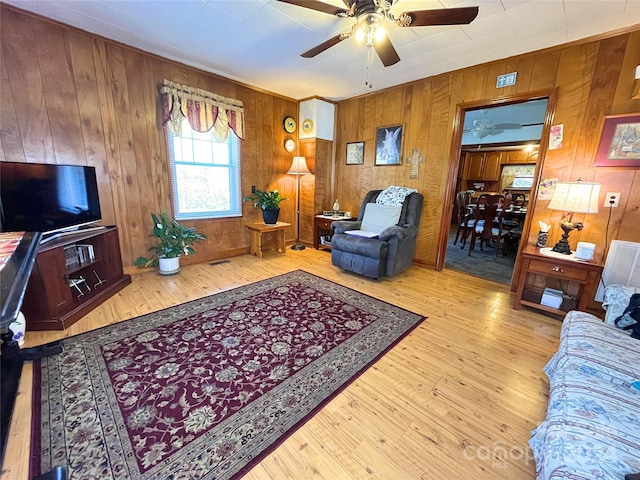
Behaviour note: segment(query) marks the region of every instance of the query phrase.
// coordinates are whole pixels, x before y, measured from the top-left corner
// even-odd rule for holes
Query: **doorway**
[[[535,199],[535,188],[547,142],[543,141],[551,123],[554,92],[545,92],[544,94],[459,105],[451,151],[445,209],[441,224],[440,240],[436,262],[436,271],[445,268],[507,284],[513,284],[514,272],[518,267],[519,237],[527,239],[530,223],[530,211]],[[509,199],[518,194],[519,199],[524,196],[524,212],[520,209],[517,220],[518,228],[509,239],[506,248],[502,244],[494,259],[495,244],[485,248],[483,253],[477,243],[469,256],[470,237],[462,246],[461,233],[454,246],[460,217],[456,202],[456,193],[469,190],[473,200],[483,193],[494,193],[505,194]],[[507,250],[503,256],[503,247]]]

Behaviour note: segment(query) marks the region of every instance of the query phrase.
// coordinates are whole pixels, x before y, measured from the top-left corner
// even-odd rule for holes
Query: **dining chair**
[[[457,224],[457,229],[455,238],[453,243],[455,246],[462,233],[461,241],[462,239],[462,244],[461,248],[464,249],[472,224],[468,223],[472,220],[472,214],[469,212],[468,207],[471,202],[471,194],[467,191],[461,191],[456,194]]]
[[[497,252],[502,241],[504,250],[504,232],[503,228],[504,214],[504,210],[501,206],[504,201],[504,195],[494,195],[482,194],[478,200],[478,205],[474,212],[474,227],[472,228],[470,245],[468,255],[474,250],[476,242],[479,239],[480,250],[484,252],[483,247],[484,243],[490,247],[493,242],[495,245],[493,259],[496,259]]]

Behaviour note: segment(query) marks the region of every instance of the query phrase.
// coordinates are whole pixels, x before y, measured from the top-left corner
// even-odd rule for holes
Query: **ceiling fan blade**
[[[306,8],[320,12],[329,14],[334,15],[348,15],[349,11],[343,8],[340,8],[333,5],[327,4],[323,2],[315,0],[276,0],[281,2]]]
[[[478,16],[479,7],[467,7],[418,11],[410,12],[406,12],[401,15],[399,25],[412,27],[417,26],[448,25],[469,24]],[[403,24],[402,19],[406,14],[412,21],[407,24]]]
[[[301,54],[301,57],[306,58],[312,58],[326,50],[342,41],[350,36],[349,34],[343,34],[339,34],[314,47],[307,51]]]
[[[400,58],[392,44],[386,35],[382,40],[376,40],[374,43],[374,47],[377,53],[385,67],[393,65],[400,61]]]
[[[490,135],[490,131],[485,129],[482,129],[478,130],[474,130],[472,133],[473,136],[477,138],[483,138],[489,135]]]
[[[496,124],[491,127],[493,128],[505,130],[522,129],[523,125],[516,123],[502,123],[500,124]]]

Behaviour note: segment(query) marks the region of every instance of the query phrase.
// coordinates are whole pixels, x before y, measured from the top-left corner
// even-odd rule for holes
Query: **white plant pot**
[[[172,275],[177,274],[180,270],[180,262],[179,264],[180,259],[179,257],[173,258],[167,258],[159,257],[159,273],[162,275]]]
[[[19,312],[17,319],[9,325],[9,328],[13,334],[12,339],[17,342],[19,346],[22,346],[24,342],[26,327],[26,320],[22,312]]]

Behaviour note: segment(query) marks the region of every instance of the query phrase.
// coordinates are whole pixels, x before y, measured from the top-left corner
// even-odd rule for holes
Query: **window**
[[[180,136],[167,129],[172,183],[172,199],[176,220],[237,216],[241,215],[241,201],[239,175],[240,170],[239,151],[239,139],[230,129],[227,141],[221,142],[215,139],[212,130],[202,133],[193,130],[188,121],[185,117],[182,122],[182,130]]]

